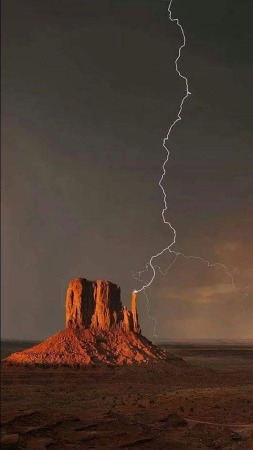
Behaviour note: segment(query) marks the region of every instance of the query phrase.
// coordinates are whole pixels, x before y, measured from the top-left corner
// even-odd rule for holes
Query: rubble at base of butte
[[[66,300],[66,328],[43,342],[27,350],[10,355],[4,361],[9,364],[16,364],[54,366],[84,366],[88,364],[108,364],[116,365],[140,363],[147,364],[166,360],[170,357],[165,352],[154,345],[141,334],[138,318],[136,299],[136,292],[132,293],[132,306],[130,311],[122,305],[120,298],[120,287],[108,281],[97,280],[93,282],[83,278],[75,278],[68,285]]]

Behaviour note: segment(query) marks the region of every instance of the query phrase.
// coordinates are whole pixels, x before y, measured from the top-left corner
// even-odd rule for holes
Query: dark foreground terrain
[[[253,345],[231,345],[167,344],[162,346],[170,353],[184,359],[152,367],[125,366],[121,367],[99,367],[75,370],[66,368],[55,369],[2,366],[2,442],[1,449],[57,450],[72,449],[109,449],[119,448],[126,449],[178,450],[215,449],[253,449]],[[29,347],[32,343],[2,342],[2,358],[13,352]]]

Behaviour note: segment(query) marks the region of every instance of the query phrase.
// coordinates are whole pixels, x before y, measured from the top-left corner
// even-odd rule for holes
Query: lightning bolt
[[[143,292],[146,298],[146,306],[148,318],[154,321],[153,337],[157,337],[156,330],[158,324],[156,319],[150,315],[150,301],[146,291],[147,288],[150,287],[156,275],[156,267],[164,277],[177,260],[179,256],[189,259],[199,260],[206,264],[209,267],[219,267],[225,270],[226,275],[230,278],[232,287],[235,292],[241,292],[241,298],[248,294],[242,294],[242,291],[246,289],[236,287],[233,276],[227,267],[227,266],[221,263],[212,263],[209,261],[198,256],[186,255],[171,249],[176,242],[177,235],[176,230],[173,226],[170,221],[166,220],[165,215],[168,208],[166,199],[167,199],[166,193],[162,184],[166,171],[166,166],[170,156],[170,151],[167,147],[166,144],[170,136],[172,130],[177,123],[182,120],[181,115],[185,101],[191,94],[189,90],[188,78],[182,75],[178,67],[178,62],[181,56],[181,51],[186,45],[186,39],[184,31],[180,23],[178,18],[172,18],[172,13],[171,8],[172,4],[172,0],[171,0],[168,8],[169,18],[171,22],[175,22],[180,29],[183,39],[183,43],[179,48],[178,55],[175,61],[176,70],[180,78],[184,80],[186,89],[186,92],[181,101],[177,117],[170,127],[166,136],[163,140],[163,146],[166,152],[166,157],[162,166],[162,174],[159,181],[159,185],[162,191],[164,206],[162,212],[162,217],[164,224],[168,225],[173,233],[173,238],[171,243],[156,254],[151,257],[147,265],[145,270],[132,273],[132,277],[143,284],[141,288],[134,290],[137,293]],[[174,254],[174,258],[172,262],[168,267],[165,272],[162,272],[159,266],[154,264],[154,260],[166,252],[169,251],[169,253]],[[142,274],[149,271],[151,269],[152,273],[151,280],[147,282],[141,278]]]

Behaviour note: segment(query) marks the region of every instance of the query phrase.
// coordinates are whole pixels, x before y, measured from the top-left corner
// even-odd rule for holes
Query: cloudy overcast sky
[[[64,327],[64,306],[67,283],[71,278],[108,279],[122,286],[122,302],[128,305],[132,289],[139,287],[131,276],[134,271],[143,270],[150,258],[171,242],[173,235],[161,218],[163,199],[158,183],[166,154],[162,144],[170,126],[177,116],[181,99],[185,94],[185,85],[176,72],[174,63],[183,38],[178,26],[169,20],[168,1],[150,0],[4,0],[2,4],[2,248],[2,336],[14,338],[44,338]],[[159,337],[186,338],[253,338],[253,135],[252,128],[253,30],[252,25],[253,5],[251,0],[215,0],[209,3],[198,0],[173,0],[172,15],[179,18],[184,30],[187,44],[179,63],[180,70],[188,78],[191,95],[185,102],[181,122],[174,128],[167,145],[171,152],[164,180],[168,206],[166,217],[177,230],[177,243],[172,249],[226,265],[238,287],[243,287],[246,296],[232,289],[231,280],[222,267],[210,268],[200,261],[179,257],[166,276],[158,275],[147,293],[150,300],[150,314],[157,322],[156,332]],[[140,316],[143,332],[151,338],[155,322],[147,317],[145,296],[139,294]],[[169,265],[172,257],[166,252],[157,262],[164,272]]]

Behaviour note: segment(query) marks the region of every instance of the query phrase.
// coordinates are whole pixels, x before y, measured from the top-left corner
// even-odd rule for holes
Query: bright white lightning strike
[[[183,76],[178,68],[178,62],[181,56],[181,51],[186,45],[186,40],[184,31],[177,17],[173,19],[171,10],[172,0],[171,0],[168,9],[170,22],[175,22],[180,29],[183,37],[183,43],[179,48],[178,55],[175,61],[176,70],[179,76],[185,81],[186,93],[182,99],[176,119],[170,127],[166,136],[163,141],[163,146],[166,151],[166,157],[162,167],[162,175],[159,181],[159,185],[162,191],[163,195],[164,207],[162,211],[162,218],[164,223],[169,226],[173,233],[173,238],[170,244],[159,252],[151,257],[149,262],[146,266],[146,269],[142,271],[134,273],[133,276],[137,281],[145,283],[140,289],[137,289],[133,292],[138,293],[143,291],[147,301],[146,305],[148,317],[155,322],[153,336],[158,337],[155,333],[157,322],[155,318],[149,315],[149,310],[150,302],[146,292],[146,290],[152,283],[156,274],[156,266],[161,274],[166,275],[168,271],[176,261],[179,256],[189,259],[194,259],[202,261],[210,267],[219,267],[223,268],[228,276],[231,280],[232,287],[234,291],[242,291],[243,289],[236,288],[233,277],[226,266],[220,263],[210,263],[209,261],[198,256],[187,255],[170,249],[176,242],[176,236],[177,238],[176,230],[169,221],[165,220],[165,214],[167,210],[166,193],[162,184],[166,172],[165,168],[170,155],[170,150],[166,147],[166,143],[170,135],[172,130],[176,123],[182,120],[181,115],[183,107],[185,101],[191,93],[189,89],[188,81],[187,77]],[[171,252],[170,253],[175,255],[175,258],[164,273],[161,270],[159,266],[153,264],[153,261],[167,251]],[[152,270],[152,276],[149,282],[144,281],[139,276],[150,269]],[[248,294],[240,294],[243,296]]]
[[[184,31],[178,19],[173,19],[171,10],[172,0],[171,0],[168,9],[169,17],[172,22],[176,21],[182,33],[183,37],[183,43],[179,49],[178,55],[175,61],[176,70],[179,76],[185,81],[186,87],[186,94],[183,98],[181,102],[178,114],[176,120],[172,124],[169,129],[166,137],[163,141],[163,146],[166,151],[166,158],[162,166],[163,172],[161,177],[159,181],[159,185],[162,191],[163,195],[164,207],[162,213],[163,222],[168,225],[173,232],[173,239],[171,243],[161,251],[155,255],[152,256],[149,262],[148,266],[152,269],[153,273],[151,279],[148,283],[143,285],[137,292],[140,292],[149,287],[152,283],[155,277],[156,273],[155,267],[153,264],[153,260],[159,256],[161,256],[164,252],[168,250],[172,253],[178,254],[178,252],[172,251],[171,248],[176,242],[176,231],[170,222],[165,220],[165,213],[167,210],[166,193],[163,187],[162,182],[164,177],[166,173],[165,167],[168,161],[170,154],[170,152],[166,146],[166,142],[169,138],[171,132],[176,123],[181,120],[181,114],[185,100],[191,94],[189,90],[188,81],[186,77],[181,74],[178,68],[178,61],[181,56],[181,50],[186,46],[186,40],[185,36]],[[139,274],[143,272],[139,272]]]

